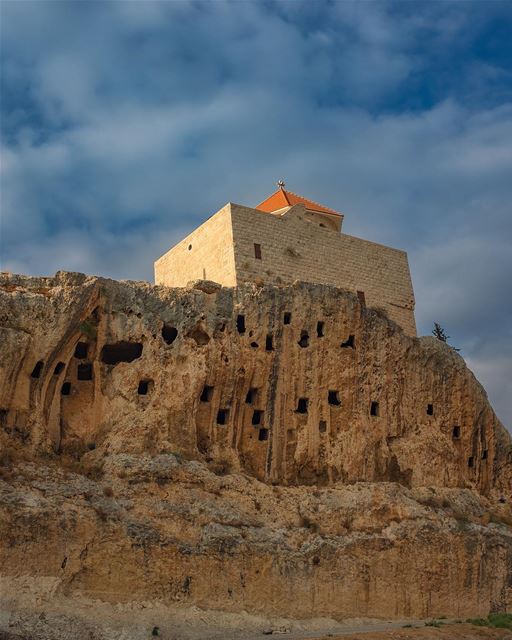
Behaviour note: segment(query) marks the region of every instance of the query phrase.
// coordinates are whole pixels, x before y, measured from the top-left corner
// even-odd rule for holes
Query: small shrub
[[[96,327],[93,326],[90,322],[86,320],[86,321],[82,322],[79,327],[81,332],[92,340],[96,339],[97,332]]]
[[[482,626],[496,628],[507,629],[512,630],[512,614],[508,613],[495,613],[490,615],[486,618],[471,618],[466,620],[467,623],[477,626]]]
[[[103,494],[107,497],[113,497],[114,493],[112,487],[108,486],[105,486],[103,489]]]
[[[435,627],[437,628],[441,627],[443,623],[438,620],[432,620],[425,623],[425,626],[431,627]]]
[[[309,529],[314,532],[318,532],[318,525],[314,522],[307,516],[302,515],[301,517],[300,526],[303,528]]]
[[[292,247],[288,247],[285,249],[285,253],[289,256],[295,258],[299,257],[301,255],[300,254],[297,250]]]

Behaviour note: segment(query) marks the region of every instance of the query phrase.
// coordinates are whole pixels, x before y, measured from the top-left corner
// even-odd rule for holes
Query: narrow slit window
[[[263,415],[263,411],[259,410],[254,410],[252,417],[252,425],[256,426],[257,425],[261,425],[262,423]]]
[[[44,362],[42,361],[38,361],[34,367],[31,373],[31,377],[35,379],[39,378],[41,374],[42,370],[44,366]]]
[[[322,420],[319,423],[319,432],[321,433],[325,433],[327,430],[327,425],[326,421]]]
[[[460,438],[461,430],[460,426],[454,426],[452,430],[452,435],[453,439],[458,439]]]
[[[472,468],[474,465],[474,458],[475,457],[471,456],[469,458],[468,456],[468,461],[467,463],[469,468]]]
[[[289,325],[291,322],[291,313],[289,312],[285,312],[283,318],[283,324],[285,325]]]
[[[268,334],[266,337],[265,347],[266,351],[273,351],[273,338],[272,334]]]
[[[83,363],[78,365],[77,372],[77,379],[83,381],[92,380],[93,374],[93,368],[91,363]]]
[[[243,315],[238,315],[237,317],[236,324],[238,333],[243,334],[244,334],[246,330],[245,325],[245,316]]]
[[[257,243],[254,243],[254,254],[255,258],[261,260],[262,258],[261,249],[261,245]]]
[[[268,439],[269,434],[269,430],[265,428],[261,428],[259,429],[258,440],[261,441],[267,441]]]
[[[317,324],[317,337],[324,337],[324,322],[322,321],[318,321]]]
[[[328,401],[329,405],[336,406],[340,406],[341,402],[339,396],[339,392],[335,390],[329,390],[328,393]]]
[[[54,375],[58,375],[62,372],[65,367],[65,363],[63,362],[58,362],[54,370]]]
[[[308,399],[306,398],[299,398],[297,406],[296,412],[302,414],[306,414],[308,410]]]
[[[71,383],[69,382],[64,382],[61,388],[61,394],[65,396],[66,396],[70,395],[71,391]]]
[[[219,409],[218,413],[217,414],[217,424],[222,425],[226,425],[229,413],[229,409]]]
[[[75,348],[74,357],[78,359],[83,359],[87,358],[88,352],[88,347],[89,347],[88,343],[82,342],[78,342]]]
[[[481,458],[483,460],[487,460],[488,458],[488,451],[489,450],[485,449],[482,451]]]
[[[366,307],[366,304],[365,295],[364,291],[357,291],[357,295],[359,302],[362,307]]]
[[[426,414],[432,416],[433,414],[433,404],[428,404],[427,407]]]
[[[378,417],[379,415],[379,403],[376,401],[372,401],[371,404],[370,411],[370,415],[374,417]]]
[[[201,403],[202,402],[210,402],[213,396],[214,387],[213,386],[205,385],[203,388],[200,398]]]
[[[298,343],[300,347],[305,348],[309,346],[309,335],[307,331],[303,330],[302,329],[300,339]]]
[[[247,404],[251,404],[255,401],[258,389],[256,388],[250,388],[247,392],[245,401]]]

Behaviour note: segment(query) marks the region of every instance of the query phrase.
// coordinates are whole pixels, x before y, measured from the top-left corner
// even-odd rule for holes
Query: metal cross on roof
[[[285,183],[281,178],[279,181],[278,179],[277,185],[278,187],[283,188],[285,187]]]

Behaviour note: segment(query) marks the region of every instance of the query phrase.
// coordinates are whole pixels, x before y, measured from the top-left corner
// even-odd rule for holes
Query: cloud
[[[152,278],[152,260],[229,200],[250,205],[262,200],[282,176],[292,189],[345,212],[345,232],[408,249],[416,289],[418,326],[427,334],[433,321],[441,322],[483,381],[501,418],[512,426],[510,397],[512,304],[506,294],[512,269],[510,204],[512,197],[512,83],[506,26],[512,24],[512,10],[504,3],[431,4],[336,2],[126,2],[72,3],[29,1],[2,5],[2,100],[1,232],[2,268],[41,274],[65,268],[121,278]]]

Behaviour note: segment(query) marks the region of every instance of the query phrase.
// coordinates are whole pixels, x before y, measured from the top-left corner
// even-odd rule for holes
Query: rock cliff
[[[512,607],[512,449],[510,436],[496,418],[481,387],[455,350],[433,338],[409,338],[381,310],[363,308],[355,295],[333,287],[298,283],[293,286],[222,288],[212,282],[196,282],[181,290],[136,282],[121,282],[60,272],[53,279],[3,275],[0,281],[0,463],[0,559],[10,607],[19,606],[28,583],[44,584],[45,596],[94,597],[108,602],[151,601],[196,605],[205,608],[302,617],[416,617],[484,614]]]

